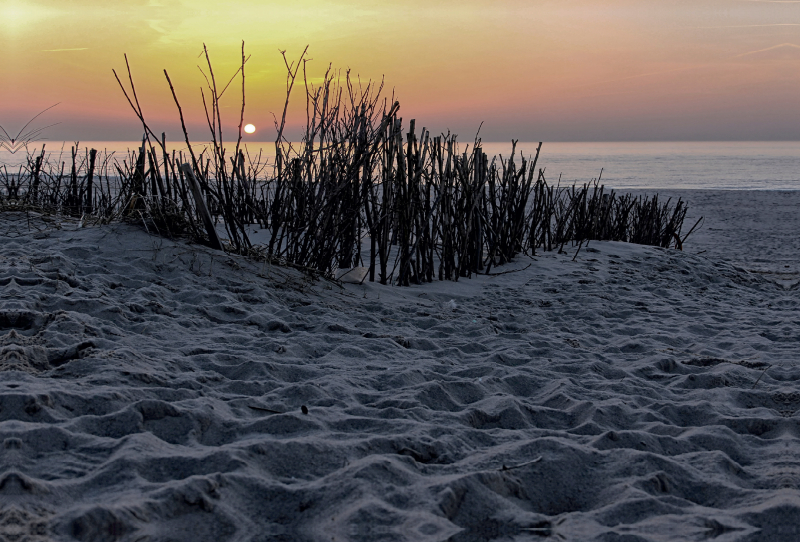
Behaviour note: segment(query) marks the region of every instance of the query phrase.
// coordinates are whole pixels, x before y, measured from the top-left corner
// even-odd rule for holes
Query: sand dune
[[[800,531],[800,495],[798,327],[798,192],[682,192],[706,222],[683,252],[611,242],[592,242],[572,261],[575,251],[520,258],[496,276],[402,288],[313,281],[292,270],[255,263],[182,242],[153,237],[134,225],[91,227],[19,213],[0,214],[0,540],[121,540],[466,541],[559,539],[608,541],[715,540],[719,541],[796,540]]]

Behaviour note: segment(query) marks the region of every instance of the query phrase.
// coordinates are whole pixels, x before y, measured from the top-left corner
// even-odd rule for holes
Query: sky
[[[329,66],[365,81],[385,81],[385,96],[395,94],[401,105],[400,115],[436,133],[451,131],[470,141],[479,129],[483,141],[609,141],[800,140],[800,0],[315,0],[280,2],[261,0],[0,0],[0,124],[12,137],[34,114],[59,103],[30,124],[32,128],[46,127],[42,136],[58,141],[130,141],[141,137],[141,127],[113,76],[112,68],[126,81],[125,53],[128,57],[140,103],[151,128],[175,141],[182,137],[177,111],[163,72],[167,69],[184,111],[192,141],[208,140],[199,89],[206,84],[200,71],[203,44],[208,48],[217,79],[227,81],[237,70],[245,42],[246,121],[258,127],[250,141],[274,140],[273,114],[281,114],[286,91],[286,70],[280,50],[295,61],[308,45],[308,79],[317,83]],[[241,80],[236,80],[223,97],[224,137],[235,137],[241,103]],[[287,124],[294,130],[305,122],[303,87],[296,88]]]

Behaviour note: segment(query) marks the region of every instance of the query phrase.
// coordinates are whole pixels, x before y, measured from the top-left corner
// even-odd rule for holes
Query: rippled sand
[[[176,241],[153,237],[132,224],[90,227],[19,213],[0,213],[0,540],[295,540],[487,541],[492,540],[649,540],[786,541],[800,538],[800,391],[798,293],[800,192],[683,192],[695,216],[706,215],[704,228],[688,239],[685,252],[607,242],[592,242],[572,261],[575,252],[522,257],[493,276],[400,289],[375,285],[338,285]]]

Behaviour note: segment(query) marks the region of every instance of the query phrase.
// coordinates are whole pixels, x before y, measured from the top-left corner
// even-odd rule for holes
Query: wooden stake
[[[222,250],[222,245],[220,240],[214,227],[214,223],[203,198],[199,183],[194,174],[190,164],[184,162],[180,167],[189,182],[198,212],[203,220],[209,239],[211,247],[218,250]]]
[[[87,181],[86,194],[84,206],[84,213],[89,214],[93,213],[93,181],[96,157],[97,153],[97,149],[90,149],[89,162],[87,177]]]

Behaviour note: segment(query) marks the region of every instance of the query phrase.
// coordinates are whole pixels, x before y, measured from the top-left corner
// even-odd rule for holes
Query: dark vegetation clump
[[[542,143],[531,158],[518,154],[514,140],[510,156],[487,157],[478,138],[461,149],[454,134],[432,135],[413,120],[404,125],[398,101],[382,98],[383,85],[355,81],[329,69],[319,86],[307,83],[305,51],[297,63],[287,61],[287,95],[281,118],[276,118],[275,159],[269,166],[262,155],[249,156],[242,145],[245,55],[242,47],[242,65],[223,89],[219,89],[207,51],[204,73],[208,85],[202,96],[212,141],[198,154],[190,143],[180,103],[165,71],[184,129],[186,151],[168,150],[164,133],[159,137],[147,126],[128,67],[129,90],[117,79],[145,132],[140,148],[122,157],[72,147],[70,154],[28,153],[27,163],[14,172],[0,170],[0,209],[35,209],[101,223],[123,219],[143,223],[150,232],[170,236],[185,235],[214,247],[332,275],[340,268],[367,267],[366,280],[405,285],[484,274],[522,254],[556,250],[594,240],[611,240],[682,249],[681,231],[687,210],[685,203],[606,191],[597,179],[581,186],[551,185],[537,165]],[[241,75],[242,101],[238,139],[230,156],[223,145],[219,100],[237,76]],[[301,141],[292,143],[284,135],[289,99],[302,66],[308,116]],[[247,234],[256,226],[268,231],[268,241],[255,247]],[[228,241],[222,245],[215,226],[224,227]]]

